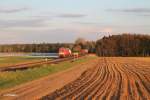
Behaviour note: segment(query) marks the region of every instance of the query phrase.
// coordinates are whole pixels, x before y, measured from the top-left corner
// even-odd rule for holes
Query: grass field
[[[8,66],[17,64],[26,63],[34,61],[42,60],[44,58],[40,58],[28,57],[0,57],[0,67]]]
[[[8,72],[4,72],[0,73],[0,90],[6,89],[12,87],[13,87],[20,84],[36,79],[41,78],[39,77],[47,76],[47,75],[55,73],[66,69],[70,68],[75,65],[79,64],[83,62],[88,61],[92,59],[93,59],[97,58],[92,56],[86,56],[88,57],[81,58],[73,62],[69,61],[63,62],[58,64],[50,65],[41,65],[41,67],[32,69],[24,70],[24,71]]]

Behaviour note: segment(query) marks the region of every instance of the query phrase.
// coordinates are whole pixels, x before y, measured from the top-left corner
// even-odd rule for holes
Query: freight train
[[[83,49],[77,52],[72,52],[71,49],[63,47],[59,48],[59,57],[61,58],[74,56],[77,57],[80,55],[84,55],[88,53],[88,50],[87,49]]]

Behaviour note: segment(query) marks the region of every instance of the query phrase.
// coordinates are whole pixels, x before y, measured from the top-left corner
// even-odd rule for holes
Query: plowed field
[[[74,99],[76,100],[80,100],[84,99],[89,100],[93,99],[96,100],[106,100],[104,99],[111,100],[119,100],[117,99],[124,100],[150,100],[150,58],[130,58],[124,57],[126,58],[118,57],[107,57],[103,58],[99,58],[99,61],[97,65],[87,70],[77,79],[68,84],[61,88],[53,92],[42,98],[44,100],[48,99],[51,100],[59,99],[68,100]]]

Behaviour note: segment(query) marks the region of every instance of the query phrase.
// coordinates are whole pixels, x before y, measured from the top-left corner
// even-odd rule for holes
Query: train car
[[[62,58],[71,56],[72,53],[70,49],[68,48],[61,47],[63,48],[59,48],[59,57]]]
[[[82,49],[80,52],[81,56],[82,55],[88,54],[88,49]]]

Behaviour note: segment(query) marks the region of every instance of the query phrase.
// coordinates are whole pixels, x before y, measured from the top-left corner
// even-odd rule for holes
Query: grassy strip
[[[28,57],[0,57],[0,67],[12,65],[18,64],[31,62],[32,61],[36,61],[41,60],[44,58],[40,58]]]
[[[70,68],[75,65],[79,64],[83,62],[91,60],[96,58],[97,57],[88,56],[87,57],[81,58],[73,62],[69,61],[64,62],[57,64],[52,65],[44,64],[46,65],[41,65],[41,67],[32,69],[24,70],[24,71],[8,72],[4,72],[0,73],[0,90],[10,88],[23,83],[37,79],[41,77],[46,76],[50,74],[52,74],[66,69]]]

